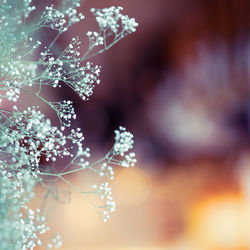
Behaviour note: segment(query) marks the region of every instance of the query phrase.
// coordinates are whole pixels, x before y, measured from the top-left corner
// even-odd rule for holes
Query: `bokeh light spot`
[[[131,206],[138,205],[144,202],[150,194],[152,187],[151,179],[150,178],[146,172],[140,169],[136,168],[132,168],[130,169],[122,169],[117,172],[115,180],[113,184],[113,191],[115,199],[118,205],[129,205]]]

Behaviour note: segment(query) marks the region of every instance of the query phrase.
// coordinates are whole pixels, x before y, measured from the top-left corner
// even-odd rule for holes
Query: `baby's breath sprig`
[[[87,160],[91,156],[89,148],[83,149],[81,143],[78,144],[78,151],[72,159],[70,163],[60,172],[56,173],[47,173],[43,172],[39,175],[44,175],[57,177],[61,179],[75,189],[83,194],[87,197],[94,194],[106,202],[101,205],[98,205],[93,202],[91,202],[93,206],[97,208],[99,213],[105,222],[106,222],[109,217],[109,214],[115,210],[115,203],[112,198],[111,191],[106,182],[99,187],[98,189],[96,185],[93,185],[93,190],[89,192],[85,192],[81,190],[75,186],[67,180],[67,176],[74,173],[81,171],[88,170],[92,171],[97,174],[101,177],[106,177],[112,180],[114,179],[114,173],[116,167],[132,167],[136,164],[135,153],[129,151],[133,148],[133,135],[129,132],[123,127],[121,127],[115,131],[115,141],[114,145],[110,151],[102,158],[92,163]],[[75,137],[80,139],[82,135],[80,131],[74,131]]]
[[[91,8],[91,13],[96,17],[96,21],[99,27],[99,31],[87,31],[87,35],[89,39],[89,48],[81,59],[85,60],[103,52],[111,47],[125,37],[134,32],[135,32],[138,25],[134,18],[130,18],[120,12],[124,9],[121,7],[115,7],[113,6],[109,8],[99,9]],[[102,47],[93,53],[93,49],[100,46]]]
[[[76,116],[73,105],[72,106],[73,102],[68,100],[69,101],[64,100],[63,101],[55,102],[50,102],[50,105],[53,107],[57,114],[61,127],[62,128],[66,127],[70,127],[71,125],[71,121],[76,119]]]
[[[99,78],[101,67],[90,62],[90,58],[107,50],[124,37],[134,32],[138,25],[135,20],[121,13],[122,7],[113,7],[101,9],[91,9],[91,13],[95,16],[99,29],[98,31],[88,31],[89,48],[81,55],[81,42],[78,37],[74,37],[61,53],[55,52],[55,45],[60,36],[74,24],[79,22],[86,17],[77,10],[80,6],[80,0],[63,0],[61,7],[56,7],[52,4],[44,7],[41,13],[32,4],[32,0],[0,0],[0,162],[0,250],[23,250],[34,249],[37,245],[41,245],[49,249],[53,247],[58,247],[62,244],[59,235],[49,241],[42,241],[40,236],[49,230],[42,209],[31,209],[29,204],[34,195],[34,188],[39,183],[48,188],[43,202],[45,202],[50,189],[47,179],[51,178],[65,182],[72,188],[82,193],[98,211],[105,222],[115,209],[115,203],[112,198],[110,187],[106,179],[99,185],[93,185],[91,190],[83,191],[68,180],[68,175],[81,171],[89,170],[103,178],[113,179],[116,166],[129,167],[135,164],[135,154],[129,151],[133,148],[133,135],[122,127],[115,131],[115,142],[111,150],[101,159],[91,162],[89,148],[83,148],[84,137],[80,128],[71,128],[72,122],[76,117],[72,100],[66,100],[52,101],[42,95],[44,87],[57,88],[63,86],[67,86],[78,94],[81,99],[88,100],[93,93],[94,87],[100,83]],[[45,103],[58,118],[60,126],[57,126],[40,111],[39,106],[30,106],[24,109],[19,107],[18,101],[22,93],[29,94]],[[47,46],[43,46],[43,36],[39,35],[41,39],[37,40],[38,32],[46,32],[52,29],[55,36]],[[65,157],[71,158],[70,162],[59,171],[55,166],[57,159]],[[13,104],[6,109],[1,105],[7,101]],[[90,198],[94,195],[100,199],[100,204]],[[36,15],[30,16],[36,10]]]

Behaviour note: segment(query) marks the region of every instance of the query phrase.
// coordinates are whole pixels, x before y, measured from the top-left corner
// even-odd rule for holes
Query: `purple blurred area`
[[[140,25],[137,32],[124,39],[108,51],[94,59],[95,63],[102,65],[102,85],[95,88],[95,93],[89,101],[84,103],[77,97],[72,96],[77,106],[78,124],[85,132],[86,140],[88,144],[100,149],[105,145],[111,145],[113,137],[113,131],[120,125],[125,126],[135,134],[136,150],[141,165],[148,165],[152,163],[157,163],[154,167],[161,165],[166,167],[168,162],[176,162],[200,158],[223,158],[233,157],[243,150],[249,148],[249,109],[250,101],[249,97],[250,71],[250,39],[249,35],[250,27],[250,2],[246,0],[221,1],[213,0],[167,0],[145,1],[119,1],[119,5],[124,6],[125,11],[128,15],[136,18]],[[89,1],[82,5],[82,10],[85,14],[89,7],[102,8],[116,3],[112,1]],[[79,24],[69,35],[82,33],[83,27]],[[66,88],[61,94],[65,98],[70,94]],[[94,22],[90,24],[91,28],[95,26]],[[88,28],[86,22],[84,29]]]

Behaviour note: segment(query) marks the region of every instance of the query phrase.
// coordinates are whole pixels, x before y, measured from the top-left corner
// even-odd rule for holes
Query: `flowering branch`
[[[56,57],[53,51],[56,43],[60,36],[74,24],[79,22],[86,17],[76,9],[80,6],[80,0],[63,0],[61,8],[57,8],[53,5],[46,6],[39,18],[32,21],[30,14],[36,10],[31,0],[0,0],[0,160],[0,249],[7,250],[33,249],[38,245],[43,245],[48,248],[59,247],[61,243],[59,234],[50,242],[42,242],[39,236],[49,230],[43,212],[44,204],[41,209],[32,210],[28,205],[35,194],[34,187],[39,183],[48,188],[43,204],[50,193],[50,188],[45,182],[46,178],[51,177],[65,182],[72,188],[82,193],[98,211],[105,222],[115,209],[115,203],[111,196],[111,190],[107,181],[98,186],[94,184],[91,191],[83,191],[66,179],[68,175],[85,170],[90,170],[101,177],[114,178],[114,168],[118,166],[125,167],[135,166],[135,153],[129,151],[133,148],[133,135],[122,127],[115,131],[115,142],[113,148],[101,159],[92,163],[87,160],[90,156],[90,150],[83,147],[83,134],[80,128],[71,128],[72,120],[76,119],[73,102],[69,100],[50,101],[41,94],[44,86],[55,88],[65,85],[74,91],[84,100],[88,100],[93,93],[94,87],[100,83],[99,76],[101,67],[92,63],[88,59],[107,50],[124,37],[134,32],[138,25],[134,19],[122,14],[122,7],[113,7],[101,9],[90,9],[95,17],[99,27],[99,31],[88,31],[89,47],[82,56],[80,52],[81,42],[78,37],[73,38],[63,51]],[[40,111],[38,106],[31,106],[23,110],[15,104],[23,93],[28,93],[49,106],[58,118],[60,126],[56,126]],[[47,48],[41,41],[36,40],[36,32],[44,32],[45,28],[58,32]],[[71,161],[61,171],[57,172],[53,166],[57,159],[71,156]],[[90,199],[89,195],[95,195],[102,200],[102,204],[96,204]],[[2,107],[2,101],[10,101],[12,104],[8,110]],[[44,161],[48,166],[45,172],[41,166]],[[74,155],[75,148],[79,149]],[[36,16],[40,15],[37,10]]]

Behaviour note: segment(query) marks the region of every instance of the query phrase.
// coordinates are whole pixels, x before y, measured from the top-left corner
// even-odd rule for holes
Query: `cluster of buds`
[[[113,201],[111,189],[108,182],[105,182],[99,186],[95,185],[92,186],[94,191],[92,192],[94,193],[103,200],[105,199],[106,201],[104,205],[98,206],[98,207],[102,209],[102,217],[104,222],[107,222],[107,219],[109,219],[111,213],[115,211],[115,202]]]

